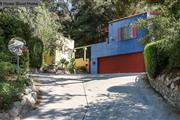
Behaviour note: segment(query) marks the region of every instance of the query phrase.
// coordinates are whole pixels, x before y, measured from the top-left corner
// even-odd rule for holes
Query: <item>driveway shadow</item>
[[[50,74],[44,73],[42,74],[31,74],[30,76],[36,79],[52,79],[58,81],[83,81],[81,80],[86,81],[101,80],[107,80],[118,77],[135,76],[139,75],[139,73],[135,73],[127,74],[126,73],[122,74],[99,74],[95,75],[87,74],[82,75],[84,74],[70,75],[62,75]],[[68,77],[66,79],[66,76],[70,76]],[[57,77],[54,77],[55,76]]]
[[[132,93],[137,92],[138,89],[135,85],[131,84],[127,84],[129,85],[118,86],[114,86],[107,89],[107,91],[115,93],[123,93],[134,94]]]
[[[129,95],[125,97],[121,97],[121,99],[117,99],[109,101],[100,102],[96,103],[91,103],[88,109],[84,107],[80,107],[75,109],[74,108],[59,110],[55,109],[51,109],[45,112],[38,109],[34,111],[35,112],[30,115],[26,117],[28,117],[36,115],[35,117],[38,119],[51,120],[82,120],[85,114],[86,109],[88,111],[84,120],[179,120],[180,116],[180,115],[176,114],[172,112],[167,108],[161,104],[160,103],[155,106],[153,105],[145,105],[139,101],[140,102],[130,99]]]
[[[90,103],[88,109],[84,106],[80,106],[77,108],[72,108],[74,107],[67,109],[50,109],[46,111],[42,111],[42,109],[37,109],[32,112],[32,113],[27,115],[26,117],[31,117],[39,119],[48,120],[82,120],[85,114],[85,116],[86,116],[84,120],[179,120],[180,118],[180,114],[177,114],[172,111],[169,106],[167,106],[164,102],[158,95],[153,92],[153,90],[143,86],[143,85],[138,83],[138,85],[135,83],[128,83],[128,84],[117,86],[113,86],[107,89],[110,93],[109,95],[108,95],[110,99],[108,99],[101,101],[96,101],[92,103]],[[72,95],[74,94],[55,95],[51,95],[50,96],[48,92],[44,95],[51,97],[42,105],[45,105],[52,102],[55,102],[63,100],[69,100],[73,98],[75,96],[82,96],[84,95],[76,94]],[[110,97],[114,95],[115,93],[116,97]],[[101,94],[98,95],[101,96]]]

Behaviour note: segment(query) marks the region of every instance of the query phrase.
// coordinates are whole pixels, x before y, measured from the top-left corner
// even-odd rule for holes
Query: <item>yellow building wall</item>
[[[77,58],[79,59],[75,59],[76,68],[77,67],[84,67],[82,66],[86,67],[88,72],[89,72],[89,59],[85,60],[82,58]]]
[[[50,54],[50,51],[45,51],[43,54],[44,60],[44,64],[50,65],[55,63],[54,62],[55,56]]]

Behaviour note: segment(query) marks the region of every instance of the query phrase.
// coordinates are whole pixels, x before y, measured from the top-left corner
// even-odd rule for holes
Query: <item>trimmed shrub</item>
[[[173,45],[170,51],[169,57],[170,55],[169,60],[169,67],[168,65],[169,69],[179,69],[180,67],[180,40],[177,40],[173,42]]]
[[[43,56],[43,42],[38,38],[32,38],[32,40],[30,42],[28,47],[29,51],[30,66],[30,67],[35,68],[40,68],[42,64]]]
[[[157,69],[156,71],[157,67],[157,56],[156,58],[157,54],[156,50],[157,52],[156,43],[151,43],[146,46],[144,51],[145,63],[146,70],[148,74],[150,77],[154,77],[157,73]]]
[[[152,78],[156,77],[156,75],[157,75],[164,70],[168,66],[169,54],[171,44],[168,44],[169,42],[165,40],[161,40],[161,41],[154,42],[149,44],[145,47],[144,56],[145,54],[145,61],[146,71],[147,71],[149,76]]]
[[[27,73],[29,69],[29,50],[28,50],[23,53],[24,54],[20,57],[21,69],[22,67],[21,71],[22,76],[23,75]]]

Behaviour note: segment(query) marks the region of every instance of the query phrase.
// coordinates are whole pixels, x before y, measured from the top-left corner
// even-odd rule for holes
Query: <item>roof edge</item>
[[[125,17],[118,19],[113,20],[108,23],[113,23],[119,21],[133,17],[140,15],[147,14],[149,12],[144,12],[142,13],[136,14]]]

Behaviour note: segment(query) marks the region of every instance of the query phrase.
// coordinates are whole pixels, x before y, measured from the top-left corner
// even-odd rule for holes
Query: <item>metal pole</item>
[[[86,60],[86,56],[87,48],[84,48],[84,62]]]
[[[19,63],[19,56],[17,54],[17,71],[18,77],[17,75],[17,80],[19,80],[20,75],[20,71],[19,68],[20,70]]]
[[[73,50],[73,53],[72,58],[74,58],[75,60],[76,50]]]

